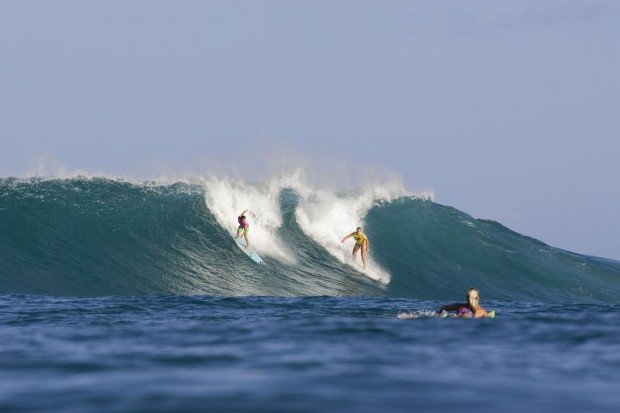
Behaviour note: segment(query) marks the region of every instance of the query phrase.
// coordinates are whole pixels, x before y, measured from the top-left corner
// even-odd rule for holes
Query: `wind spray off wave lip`
[[[278,296],[323,295],[366,295],[451,300],[473,285],[478,287],[486,299],[556,302],[617,302],[620,292],[620,262],[565,252],[512,231],[495,222],[475,219],[453,208],[434,203],[426,197],[409,196],[399,184],[368,187],[347,193],[312,185],[297,177],[289,175],[254,184],[217,177],[180,183],[135,183],[103,178],[31,179],[0,179],[0,291],[11,293],[88,296],[152,294],[266,295]],[[372,244],[370,267],[377,271],[379,282],[346,263],[351,247],[342,245],[339,240],[361,223]],[[235,246],[232,236],[238,213],[247,207],[255,212],[252,222],[253,244],[265,260],[265,265],[257,266]]]
[[[298,172],[285,177],[276,177],[265,184],[253,185],[239,181],[233,182],[226,178],[209,178],[205,184],[205,196],[208,208],[213,212],[221,226],[233,230],[235,224],[231,218],[231,211],[239,211],[250,208],[253,218],[253,227],[252,232],[253,244],[259,253],[290,263],[295,263],[295,252],[286,247],[279,238],[277,233],[283,224],[279,199],[283,190],[289,189],[298,194],[298,204],[295,213],[296,222],[307,236],[341,262],[360,270],[359,266],[352,262],[349,249],[342,246],[339,239],[353,228],[363,224],[366,213],[376,202],[387,201],[405,196],[406,192],[400,182],[392,182],[387,185],[369,186],[359,193],[339,193],[315,187],[307,182]],[[363,273],[371,278],[386,284],[390,281],[390,274],[370,258],[368,270]]]

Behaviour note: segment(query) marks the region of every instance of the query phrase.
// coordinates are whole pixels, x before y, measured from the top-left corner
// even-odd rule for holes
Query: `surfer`
[[[467,303],[457,303],[443,306],[436,312],[440,314],[444,312],[456,312],[457,317],[464,318],[483,318],[490,317],[490,315],[479,303],[479,291],[475,288],[471,288],[466,292]]]
[[[236,237],[239,238],[243,235],[245,239],[246,243],[246,248],[249,248],[249,244],[250,245],[248,236],[249,230],[249,224],[245,215],[248,211],[246,208],[238,217],[239,228],[238,226]]]
[[[367,236],[362,232],[362,227],[357,227],[356,231],[351,233],[342,239],[342,243],[349,238],[352,237],[355,239],[355,244],[352,251],[352,255],[354,259],[358,250],[361,250],[361,257],[364,271],[366,268],[366,254],[369,249],[369,240]]]

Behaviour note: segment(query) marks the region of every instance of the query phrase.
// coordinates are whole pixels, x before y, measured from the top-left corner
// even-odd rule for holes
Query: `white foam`
[[[300,198],[295,214],[296,219],[301,228],[308,236],[341,262],[352,267],[373,279],[385,283],[390,282],[390,274],[373,260],[373,244],[370,238],[370,249],[367,258],[367,269],[363,271],[359,252],[354,262],[351,253],[355,242],[350,239],[342,243],[342,238],[364,224],[364,218],[369,209],[378,201],[389,201],[407,194],[401,182],[395,179],[381,184],[370,184],[361,191],[354,193],[343,193],[332,189],[320,188],[310,184],[300,169],[271,178],[267,184],[248,184],[238,179],[234,180],[220,177],[211,177],[204,181],[206,202],[221,226],[232,233],[237,229],[236,216],[245,209],[250,209],[254,214],[250,219],[250,235],[253,246],[259,253],[290,262],[294,262],[294,254],[277,238],[276,231],[283,224],[279,204],[279,196],[283,188],[290,188],[296,192]]]
[[[406,309],[400,310],[397,316],[398,319],[417,319],[422,318],[441,317],[433,310],[422,310],[412,311]]]
[[[279,197],[282,187],[275,182],[268,185],[253,185],[238,180],[233,182],[227,178],[210,177],[205,180],[205,199],[208,206],[220,225],[231,234],[235,233],[238,227],[237,217],[244,210],[249,209],[248,219],[250,226],[249,238],[252,246],[259,254],[269,256],[288,262],[295,262],[294,256],[276,236],[276,231],[282,224],[281,214],[279,204]]]
[[[353,267],[373,279],[386,283],[390,282],[390,274],[379,266],[372,258],[373,248],[372,238],[369,241],[370,247],[367,259],[367,270],[362,270],[360,253],[354,262],[351,255],[354,243],[351,239],[341,243],[342,238],[354,231],[359,226],[364,226],[364,218],[369,209],[378,201],[387,201],[407,195],[400,181],[393,180],[385,184],[375,184],[367,187],[358,194],[340,194],[326,190],[298,191],[301,199],[296,212],[296,218],[303,231],[335,257],[342,262]]]

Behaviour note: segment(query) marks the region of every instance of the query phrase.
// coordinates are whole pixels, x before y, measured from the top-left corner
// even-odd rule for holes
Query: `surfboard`
[[[251,259],[255,262],[259,264],[264,264],[264,262],[261,257],[257,254],[255,250],[250,246],[250,248],[246,248],[246,242],[244,238],[242,237],[238,238],[234,236],[235,242],[240,249]]]

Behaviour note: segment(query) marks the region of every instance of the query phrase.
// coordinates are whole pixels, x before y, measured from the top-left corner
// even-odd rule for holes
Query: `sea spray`
[[[358,261],[353,261],[351,255],[351,244],[342,244],[341,239],[353,231],[359,226],[364,226],[364,219],[369,208],[379,201],[388,201],[405,195],[405,190],[399,182],[393,182],[387,185],[368,187],[358,193],[336,193],[320,189],[312,191],[301,191],[300,202],[296,212],[297,221],[303,230],[316,242],[322,246],[331,254],[342,262],[360,269]],[[370,249],[367,260],[367,269],[364,273],[374,279],[387,284],[390,280],[390,274],[376,263],[372,258],[374,245],[370,239]]]
[[[241,212],[247,209],[251,212],[249,239],[259,254],[268,256],[291,263],[295,262],[294,254],[277,238],[276,231],[281,227],[282,222],[278,199],[282,187],[275,185],[252,185],[239,181],[233,182],[227,178],[220,178],[210,177],[204,182],[205,200],[207,205],[223,228],[231,234],[235,233],[238,226],[237,217]]]

